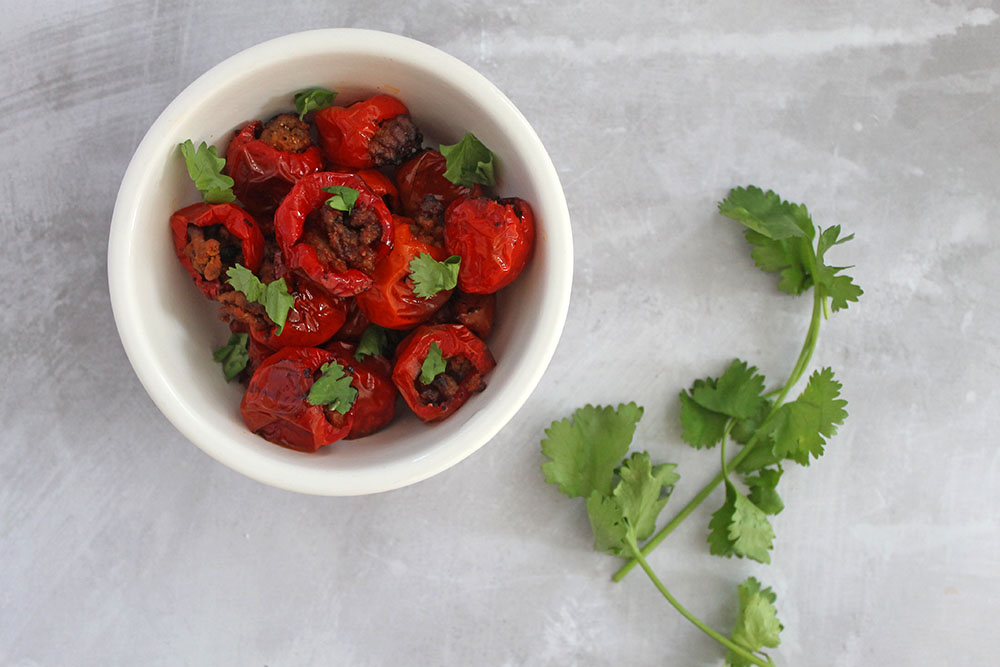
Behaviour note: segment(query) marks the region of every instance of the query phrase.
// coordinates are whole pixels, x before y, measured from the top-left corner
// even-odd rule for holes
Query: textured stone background
[[[719,373],[733,355],[750,359],[775,380],[787,373],[806,327],[809,303],[777,293],[773,278],[754,270],[737,227],[713,213],[729,186],[754,182],[808,205],[819,225],[841,224],[858,237],[832,257],[850,265],[867,295],[825,326],[814,363],[836,368],[852,413],[820,463],[791,470],[781,484],[788,509],[774,521],[778,540],[771,566],[709,557],[703,538],[715,495],[651,560],[678,597],[719,629],[732,625],[735,584],[751,573],[776,588],[784,630],[780,665],[993,664],[999,645],[992,616],[997,607],[1000,485],[997,304],[1000,180],[1000,7],[990,2],[768,0],[763,2],[548,3],[531,0],[470,8],[466,2],[115,2],[43,0],[9,5],[0,32],[0,146],[0,311],[4,334],[0,339],[0,662],[6,665],[621,664],[720,664],[721,652],[666,605],[642,576],[612,585],[613,560],[593,552],[584,510],[542,482],[538,444],[544,426],[585,402],[638,401],[648,409],[636,439],[658,459],[676,461],[683,478],[671,505],[678,506],[714,474],[716,455],[686,448],[678,439],[676,393],[696,377]],[[373,497],[335,499],[301,496],[259,485],[215,463],[174,431],[143,392],[118,343],[106,287],[106,240],[118,182],[145,129],[183,87],[219,60],[264,39],[303,29],[340,26],[379,28],[424,40],[468,62],[504,90],[535,126],[561,174],[573,218],[577,256],[572,306],[561,345],[533,399],[491,443],[457,467],[417,486]]]

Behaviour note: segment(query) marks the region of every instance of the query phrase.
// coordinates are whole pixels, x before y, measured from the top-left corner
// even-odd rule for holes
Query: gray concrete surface
[[[584,510],[542,482],[538,442],[546,425],[585,402],[638,401],[647,410],[636,441],[657,459],[678,462],[682,480],[664,518],[716,472],[717,457],[685,447],[678,437],[676,393],[697,377],[719,373],[733,355],[749,359],[775,380],[788,372],[806,328],[809,303],[777,293],[773,278],[755,270],[737,228],[714,213],[715,202],[736,184],[756,183],[808,204],[818,225],[841,224],[858,239],[834,252],[867,291],[861,302],[826,323],[813,365],[832,365],[843,382],[851,416],[818,464],[788,471],[781,487],[788,508],[774,521],[777,540],[771,566],[709,557],[704,541],[716,494],[651,559],[675,594],[711,624],[728,632],[735,615],[735,584],[751,573],[776,588],[784,630],[778,665],[920,665],[993,663],[1000,643],[989,629],[997,607],[1000,485],[997,302],[1000,194],[1000,7],[986,0],[805,1],[620,3],[300,2],[41,2],[9,5],[0,34],[0,70],[6,89],[0,105],[0,311],[4,333],[0,341],[0,663],[7,665],[720,665],[722,652],[670,609],[641,575],[613,585],[614,559],[593,552]],[[146,128],[181,88],[224,57],[270,37],[309,28],[340,26],[379,28],[424,40],[472,64],[505,91],[534,125],[561,173],[572,215],[578,252],[572,306],[560,348],[532,400],[490,444],[450,471],[411,488],[372,497],[337,499],[300,496],[259,485],[214,462],[174,431],[139,387],[117,339],[106,286],[106,240],[119,179]]]

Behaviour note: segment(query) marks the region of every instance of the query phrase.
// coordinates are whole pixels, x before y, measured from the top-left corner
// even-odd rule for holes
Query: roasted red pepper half
[[[227,269],[238,263],[253,271],[259,266],[264,252],[264,238],[258,225],[252,216],[240,207],[230,203],[218,204],[198,203],[176,211],[170,218],[172,236],[177,256],[194,281],[199,290],[213,300],[222,292],[230,289],[225,283]]]
[[[321,374],[321,366],[336,359],[333,353],[317,348],[289,347],[278,351],[263,362],[253,375],[241,403],[241,416],[249,429],[271,442],[300,451],[313,452],[347,436],[351,429],[353,416],[350,411],[343,415],[320,405],[309,405],[307,398],[314,382]]]
[[[321,172],[303,178],[294,185],[275,213],[275,234],[287,266],[302,273],[333,296],[348,297],[364,291],[371,285],[376,263],[388,254],[392,247],[393,229],[392,217],[383,201],[372,192],[357,175],[333,172]],[[358,191],[358,198],[349,214],[329,208],[325,203],[332,195],[321,188],[342,185]]]
[[[347,315],[347,307],[344,300],[329,296],[306,279],[290,277],[285,278],[295,286],[289,288],[294,300],[293,308],[289,310],[285,324],[280,334],[276,333],[277,327],[268,321],[268,325],[263,328],[251,328],[250,333],[252,338],[265,345],[274,349],[291,346],[301,346],[305,347],[318,346],[332,338],[345,322]]]
[[[273,212],[291,188],[293,184],[305,176],[322,170],[323,162],[321,151],[310,141],[308,125],[292,114],[283,114],[271,120],[266,126],[259,121],[251,122],[237,132],[226,150],[226,171],[234,182],[233,191],[241,203],[256,215]]]
[[[333,106],[317,110],[314,117],[324,155],[331,163],[351,167],[367,168],[400,164],[421,148],[422,135],[410,119],[407,107],[400,100],[388,95],[380,94],[346,107]]]
[[[447,301],[451,294],[452,290],[443,290],[427,299],[417,296],[413,291],[409,265],[412,260],[425,252],[438,262],[447,259],[445,249],[426,244],[413,237],[408,219],[394,215],[394,245],[390,254],[377,264],[371,287],[356,296],[357,305],[370,322],[386,328],[397,329],[409,329],[426,320]]]
[[[462,258],[457,287],[463,292],[484,294],[496,292],[516,279],[527,263],[533,248],[535,236],[533,213],[527,202],[518,198],[499,199],[478,198],[454,201],[447,210],[445,217],[445,246],[449,254],[457,254]]]
[[[347,439],[355,439],[377,432],[389,424],[394,417],[397,392],[391,378],[392,366],[385,357],[373,355],[366,356],[361,362],[353,356],[357,347],[350,343],[339,341],[329,343],[323,347],[333,353],[338,361],[353,378],[351,385],[359,391],[352,410],[353,416],[353,423]]]
[[[393,382],[413,412],[424,422],[439,421],[451,415],[472,395],[483,390],[486,385],[484,377],[495,365],[494,358],[483,341],[462,325],[447,325],[421,326],[404,340],[397,349],[393,375]],[[446,364],[446,370],[435,377],[429,385],[420,381],[422,367],[431,349],[432,342],[437,345]]]

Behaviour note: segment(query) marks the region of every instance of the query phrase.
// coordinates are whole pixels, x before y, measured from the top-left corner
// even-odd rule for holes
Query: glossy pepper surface
[[[393,373],[393,381],[411,410],[424,422],[438,421],[447,417],[464,404],[470,396],[482,390],[485,386],[484,376],[495,367],[495,360],[484,342],[463,325],[446,324],[420,327],[402,341],[397,349]],[[464,377],[448,378],[447,383],[451,385],[443,400],[429,402],[420,396],[424,387],[418,386],[421,369],[430,351],[432,342],[439,347],[444,361],[450,365],[456,363],[450,359],[467,362],[468,369]]]
[[[495,200],[485,198],[456,200],[447,210],[445,216],[445,246],[449,254],[458,254],[462,260],[458,278],[458,288],[467,293],[494,293],[514,281],[528,262],[533,248],[535,236],[533,213],[527,202],[518,198]]]
[[[305,279],[289,275],[284,279],[291,283],[290,292],[294,299],[293,307],[289,310],[281,334],[277,334],[277,327],[271,324],[264,328],[251,328],[250,333],[252,338],[261,344],[274,349],[292,346],[305,347],[318,346],[332,338],[339,330],[347,319],[347,306],[344,300],[332,297]]]
[[[215,204],[199,203],[178,210],[170,218],[172,237],[176,253],[181,263],[194,280],[199,290],[209,298],[215,299],[221,291],[230,289],[225,283],[227,269],[239,263],[254,272],[260,264],[264,253],[264,238],[259,226],[249,213],[233,203]],[[201,239],[194,239],[191,234],[197,234]],[[196,232],[189,227],[200,228]]]
[[[478,184],[471,187],[456,184],[443,177],[447,167],[445,156],[435,150],[427,150],[412,158],[400,167],[396,176],[399,192],[400,206],[404,215],[412,218],[422,213],[428,196],[438,201],[444,211],[454,200],[465,198],[476,198],[482,196],[482,186]]]
[[[346,439],[355,439],[374,433],[388,425],[394,417],[397,392],[391,378],[392,366],[384,356],[370,355],[359,361],[354,355],[356,348],[353,344],[341,341],[329,343],[323,347],[333,353],[338,361],[352,377],[352,386],[359,391],[352,410],[353,416],[352,427]]]
[[[369,152],[369,144],[383,121],[408,113],[408,109],[401,101],[389,95],[380,94],[346,107],[333,106],[317,110],[314,115],[314,121],[318,131],[323,152],[327,159],[334,164],[358,168],[370,168],[375,166]]]
[[[368,289],[372,282],[371,275],[352,268],[338,272],[322,261],[315,247],[301,240],[308,215],[325,204],[332,195],[321,188],[332,186],[349,187],[359,192],[355,207],[366,206],[373,209],[381,227],[381,236],[374,242],[376,263],[389,254],[392,247],[393,229],[392,217],[383,201],[373,193],[357,175],[334,172],[320,172],[303,178],[294,185],[277,210],[274,221],[276,238],[288,268],[301,271],[304,275],[334,296],[349,297]]]
[[[274,443],[299,451],[312,452],[343,438],[350,432],[353,416],[350,411],[344,415],[307,402],[308,394],[323,364],[336,360],[334,353],[317,348],[289,347],[280,350],[263,361],[252,377],[242,400],[240,410],[242,418],[251,431]]]
[[[279,150],[258,138],[263,127],[261,121],[253,121],[240,130],[229,144],[226,153],[226,172],[234,180],[233,192],[246,208],[257,215],[273,212],[295,182],[307,175],[321,171],[323,164],[322,154],[317,146],[310,146],[301,152]]]
[[[386,328],[397,329],[409,329],[426,320],[448,300],[452,291],[444,290],[426,299],[415,294],[410,276],[410,262],[424,252],[437,261],[443,261],[448,256],[444,249],[424,243],[414,238],[406,218],[394,216],[394,245],[392,250],[376,267],[370,288],[356,296],[358,306],[370,322]]]

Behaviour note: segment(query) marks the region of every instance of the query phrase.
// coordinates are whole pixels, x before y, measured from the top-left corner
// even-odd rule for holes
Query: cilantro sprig
[[[618,582],[637,564],[642,568],[667,600],[695,625],[727,647],[727,663],[736,667],[774,664],[762,649],[777,647],[782,626],[777,619],[774,593],[751,577],[738,587],[739,618],[730,638],[722,637],[683,608],[657,578],[645,557],[722,484],[726,490],[722,506],[714,512],[707,528],[710,553],[770,563],[775,534],[768,518],[783,511],[786,505],[776,489],[789,462],[807,466],[821,455],[846,418],[846,401],[839,397],[842,387],[830,367],[812,371],[797,398],[789,397],[809,368],[823,320],[857,301],[864,292],[845,271],[850,267],[831,266],[826,259],[827,251],[852,239],[853,235],[841,236],[841,227],[817,228],[805,206],[784,201],[776,193],[751,186],[733,189],[719,205],[720,213],[743,224],[755,264],[764,271],[779,273],[778,289],[794,296],[813,289],[811,321],[800,352],[785,383],[768,392],[764,376],[744,360],[733,360],[720,376],[700,379],[680,394],[681,439],[697,450],[719,447],[720,472],[640,548],[645,535],[650,535],[666,488],[676,482],[674,471],[648,464],[648,456],[635,455],[616,464],[626,453],[642,410],[629,403],[616,409],[585,407],[570,420],[554,422],[542,444],[543,454],[551,459],[542,465],[547,480],[569,495],[585,497],[597,548],[630,560],[612,576]],[[618,499],[636,479],[643,479],[640,506],[648,511],[640,516]],[[729,459],[726,447],[743,446]]]
[[[479,184],[491,187],[496,185],[494,170],[494,164],[495,154],[471,133],[466,133],[458,143],[451,145],[440,145],[440,151],[446,161],[446,169],[443,176],[454,184],[469,187]]]
[[[319,87],[317,87],[298,92],[294,96],[294,104],[300,120],[303,120],[306,114],[312,111],[332,106],[338,92]]]
[[[227,283],[245,295],[248,301],[258,303],[264,306],[266,314],[277,326],[276,334],[280,335],[286,322],[288,313],[294,305],[294,298],[289,292],[284,277],[266,284],[261,281],[248,269],[239,263],[227,270]]]
[[[351,385],[353,377],[347,373],[345,368],[337,362],[327,362],[320,367],[321,376],[315,380],[307,396],[307,402],[312,405],[322,405],[341,414],[345,414],[350,411],[358,395],[358,390]]]
[[[438,375],[445,372],[447,365],[442,356],[442,351],[436,342],[431,342],[427,356],[421,366],[421,371],[419,375],[420,382],[426,385],[430,385]]]
[[[383,355],[389,348],[389,344],[388,330],[378,325],[370,324],[363,332],[353,356],[359,361],[363,361],[368,356],[372,356]]]
[[[229,382],[238,376],[246,367],[249,361],[248,345],[249,341],[249,335],[245,333],[233,333],[226,344],[216,349],[213,354],[213,360],[221,364],[225,380]]]
[[[204,140],[196,149],[190,139],[178,145],[184,159],[188,173],[196,188],[201,191],[205,202],[213,204],[233,202],[235,198],[232,188],[234,184],[233,178],[221,173],[226,163],[224,158],[219,157],[215,146],[209,146]]]
[[[324,192],[334,195],[325,201],[325,206],[348,213],[352,211],[359,195],[359,191],[353,188],[346,186],[338,186],[334,185],[321,188]]]
[[[428,300],[442,291],[451,290],[456,287],[461,263],[461,256],[453,255],[442,261],[437,261],[429,253],[421,253],[409,262],[409,276],[413,284],[413,291],[415,295]]]

